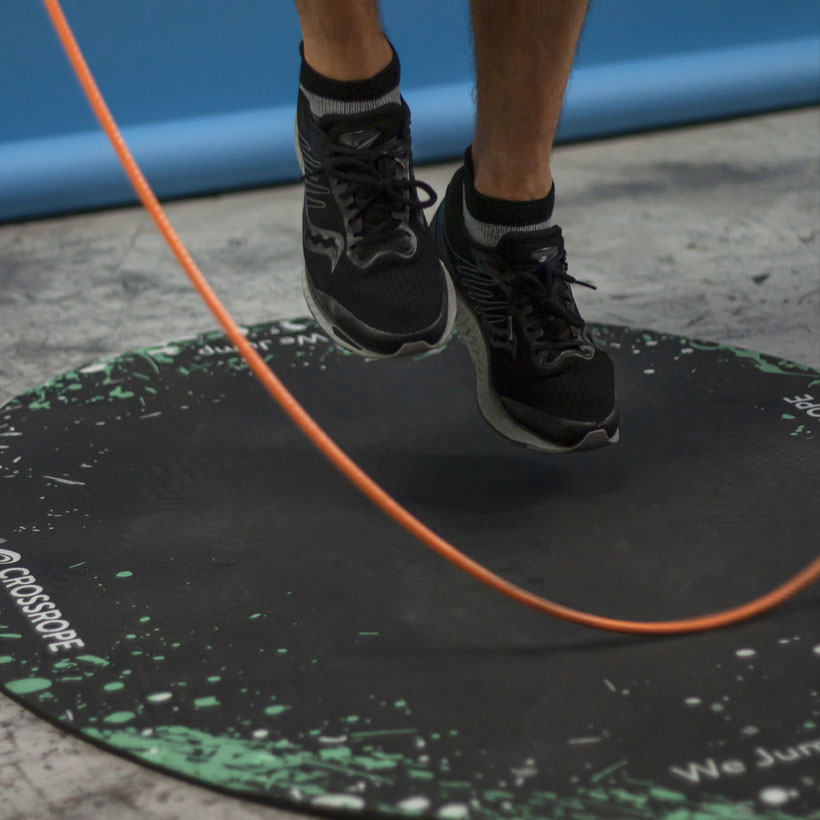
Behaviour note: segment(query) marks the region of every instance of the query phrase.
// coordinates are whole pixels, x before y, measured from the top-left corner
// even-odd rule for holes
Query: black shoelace
[[[355,241],[350,247],[383,245],[402,236],[401,221],[395,214],[397,209],[421,210],[434,204],[438,198],[431,186],[421,181],[404,177],[403,170],[407,159],[406,144],[400,135],[370,147],[360,148],[333,142],[330,146],[330,154],[316,170],[305,174],[302,178],[323,176],[343,183],[342,195],[352,204],[353,221],[361,219],[361,228],[354,232]],[[419,200],[418,193],[419,189],[428,195],[426,200]]]
[[[530,347],[532,358],[536,364],[546,364],[551,354],[591,344],[584,334],[585,323],[576,306],[569,286],[575,284],[597,290],[596,285],[573,278],[568,272],[565,253],[562,251],[542,262],[508,265],[502,273],[504,288],[508,295],[508,341],[513,342],[513,318],[517,319],[519,325]]]

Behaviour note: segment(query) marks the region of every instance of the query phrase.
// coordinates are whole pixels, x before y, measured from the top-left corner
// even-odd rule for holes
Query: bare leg
[[[477,84],[477,121],[472,151],[475,170],[475,189],[488,196],[512,200],[532,200],[546,196],[552,185],[550,153],[558,122],[565,89],[587,5],[587,0],[470,0],[475,43]]]
[[[318,73],[331,79],[345,81],[363,80],[372,77],[388,65],[392,57],[392,50],[382,30],[377,0],[296,0],[296,6],[301,25],[306,62]]]

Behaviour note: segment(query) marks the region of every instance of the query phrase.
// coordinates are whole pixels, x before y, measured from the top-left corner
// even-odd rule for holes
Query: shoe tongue
[[[395,103],[389,103],[374,110],[353,115],[328,115],[325,119],[328,130],[340,144],[359,149],[366,149],[400,134],[404,120],[402,107]]]
[[[545,263],[560,255],[561,234],[560,229],[556,226],[544,230],[513,232],[505,235],[498,244],[497,251],[506,261],[515,264]]]
[[[380,132],[375,129],[361,129],[342,134],[338,139],[339,143],[350,147],[362,149],[371,147],[380,136]]]

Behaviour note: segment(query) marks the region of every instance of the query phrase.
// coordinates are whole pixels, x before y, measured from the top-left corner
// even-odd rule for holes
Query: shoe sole
[[[387,359],[421,354],[440,347],[446,343],[452,335],[456,319],[456,297],[454,285],[445,266],[441,263],[441,269],[445,281],[447,301],[447,316],[444,329],[440,337],[432,342],[416,339],[400,344],[396,350],[389,353],[374,350],[354,340],[337,325],[335,319],[324,311],[314,296],[307,275],[306,267],[302,267],[302,288],[304,297],[309,310],[319,325],[337,345],[354,354],[375,359]],[[298,121],[294,121],[294,146],[300,168],[304,175],[304,164],[302,152],[299,144]],[[374,329],[378,333],[385,332]]]
[[[388,359],[421,354],[440,347],[447,342],[452,334],[456,320],[456,298],[454,286],[449,276],[442,266],[447,290],[447,318],[443,332],[439,339],[433,341],[419,340],[410,340],[402,344],[394,351],[387,353],[369,348],[353,339],[337,325],[333,317],[323,310],[314,297],[311,286],[308,280],[306,268],[302,267],[302,290],[308,308],[316,321],[329,337],[339,346],[348,351],[357,355],[375,359]]]

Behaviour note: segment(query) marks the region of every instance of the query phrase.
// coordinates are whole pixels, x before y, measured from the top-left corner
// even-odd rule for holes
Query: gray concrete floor
[[[573,275],[597,282],[598,292],[579,289],[578,298],[586,319],[632,325],[731,343],[820,368],[820,110],[813,108],[690,128],[561,147],[555,153],[554,167],[558,190],[557,221],[565,228]],[[0,227],[0,403],[64,370],[105,355],[210,329],[215,326],[142,211],[126,209]],[[269,819],[303,817],[211,793],[126,762],[60,732],[0,696],[0,820],[84,820]],[[305,315],[298,279],[300,264],[300,188],[292,186],[173,203],[169,215],[216,289],[241,323]],[[423,168],[419,175],[442,193],[455,165]]]

